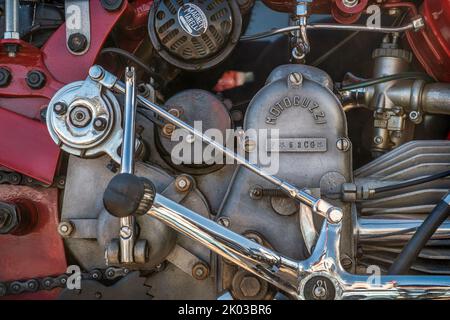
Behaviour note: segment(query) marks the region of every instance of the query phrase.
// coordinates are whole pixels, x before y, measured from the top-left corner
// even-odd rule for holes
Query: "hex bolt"
[[[173,132],[176,128],[172,123],[168,123],[164,125],[162,129],[162,133],[165,137],[169,138],[171,137]]]
[[[106,129],[107,125],[107,120],[103,118],[99,117],[98,117],[94,119],[94,121],[93,125],[95,130],[100,131],[104,131]]]
[[[64,115],[67,111],[68,107],[65,103],[61,102],[56,102],[53,107],[53,111],[58,115]]]
[[[0,202],[0,234],[11,234],[20,228],[20,214],[18,205],[2,202]]]
[[[9,70],[5,68],[1,67],[3,68],[0,68],[0,87],[5,87],[9,85],[11,80],[11,74]]]
[[[421,116],[420,112],[416,111],[411,111],[408,116],[409,116],[409,118],[412,122],[417,124],[421,122]]]
[[[201,262],[199,262],[194,265],[192,269],[192,276],[197,280],[203,280],[207,278],[209,274],[209,268],[205,263]]]
[[[345,152],[349,150],[350,148],[351,143],[350,143],[349,139],[345,138],[339,138],[336,143],[336,146],[338,150]]]
[[[68,46],[71,51],[75,53],[80,53],[84,51],[87,47],[87,40],[86,36],[80,33],[74,33],[69,36],[68,42]]]
[[[92,119],[92,115],[90,109],[83,105],[77,105],[73,107],[73,108],[70,112],[70,120],[71,124],[75,126],[75,127],[82,128],[86,127],[91,121]]]
[[[189,191],[192,185],[192,182],[190,178],[186,175],[181,175],[176,178],[175,183],[176,190],[179,192],[184,192]]]
[[[303,81],[303,77],[301,73],[295,72],[294,72],[289,75],[289,81],[292,85],[297,86],[301,85]]]
[[[259,293],[261,289],[261,284],[259,280],[256,277],[252,276],[244,276],[242,280],[239,287],[243,295],[248,298],[257,296]]]
[[[89,70],[89,77],[94,80],[99,80],[103,78],[104,74],[104,70],[100,67],[96,65],[94,66],[92,66]]]
[[[28,86],[32,89],[40,89],[45,86],[46,81],[46,77],[44,73],[38,70],[33,70],[29,72],[28,72],[26,80]]]
[[[72,223],[69,221],[62,221],[58,226],[58,233],[63,237],[69,237],[72,233],[74,231],[74,227]]]

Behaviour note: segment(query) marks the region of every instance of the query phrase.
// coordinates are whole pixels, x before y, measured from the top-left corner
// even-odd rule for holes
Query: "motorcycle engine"
[[[61,184],[38,184],[47,194],[55,217],[37,221],[49,223],[60,243],[63,264],[82,268],[84,292],[62,287],[60,299],[92,298],[100,292],[107,298],[200,299],[230,298],[244,300],[310,297],[324,299],[346,291],[341,276],[355,277],[358,290],[379,293],[369,285],[365,287],[356,278],[374,266],[387,274],[406,244],[450,188],[449,86],[436,70],[429,72],[434,63],[427,65],[425,75],[406,42],[417,44],[422,36],[428,38],[426,52],[446,52],[427,30],[401,38],[399,32],[423,27],[415,16],[410,24],[398,27],[414,5],[396,1],[376,1],[398,33],[382,28],[345,24],[362,18],[370,1],[314,1],[192,0],[141,1],[91,1],[81,7],[91,19],[81,25],[80,33],[55,33],[69,56],[66,65],[72,71],[54,77],[40,63],[48,60],[47,48],[61,48],[31,27],[26,35],[30,42],[46,43],[42,49],[10,45],[8,59],[30,53],[45,72],[31,70],[23,80],[11,61],[0,68],[0,94],[23,85],[22,96],[39,100],[39,109],[33,110],[46,134],[38,143],[55,142],[54,165],[31,165],[22,159],[16,167],[25,166],[24,174],[42,168]],[[411,273],[448,275],[450,224],[447,219],[430,239],[408,269]],[[25,205],[15,207],[10,203],[24,186],[27,195],[36,191],[28,178],[19,179],[9,168],[6,175],[0,170],[0,183],[16,184],[7,192],[0,186],[0,213],[13,210],[15,219],[0,219],[0,234],[10,237],[29,229],[8,225],[25,221]],[[135,191],[132,184],[117,187],[117,194],[135,193],[127,204],[145,215],[115,216],[104,196],[115,176],[136,175],[143,189]],[[145,207],[161,196],[182,212],[174,219],[174,209],[165,209],[165,220],[155,216],[159,205]],[[332,257],[320,256],[320,267],[307,265],[320,245],[336,254]],[[88,66],[79,80],[62,81],[76,73],[75,62]],[[108,29],[100,40],[92,12]],[[0,291],[21,281],[4,282],[0,269]],[[292,284],[278,274],[288,275],[291,267],[296,273]],[[22,7],[28,18],[38,0]],[[21,104],[20,94],[6,92],[11,101]],[[317,283],[344,288],[329,293]],[[61,277],[50,275],[36,283],[59,281]],[[344,38],[341,31],[363,29]],[[55,13],[65,6],[51,1]],[[354,50],[336,53],[350,43]],[[404,293],[393,285],[386,292]],[[407,284],[417,291],[413,276]],[[2,129],[3,105],[0,109],[0,133]],[[438,28],[429,16],[425,22]],[[271,7],[290,14],[271,12]],[[431,10],[424,1],[424,14]],[[46,26],[46,34],[56,26]],[[29,136],[39,132],[34,126]],[[331,213],[341,213],[334,221]],[[0,134],[0,148],[5,144]],[[298,286],[290,292],[283,289]]]

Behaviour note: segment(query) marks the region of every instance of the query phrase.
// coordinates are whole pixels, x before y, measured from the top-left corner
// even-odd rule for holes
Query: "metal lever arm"
[[[225,228],[214,222],[156,193],[152,208],[146,213],[151,217],[156,218],[184,235],[200,243],[219,255],[276,286],[292,297],[298,299],[407,299],[418,298],[427,299],[450,298],[450,276],[427,276],[419,275],[383,276],[375,274],[365,275],[355,275],[347,273],[340,264],[340,240],[342,229],[342,223],[325,220],[318,240],[312,255],[304,261],[296,261],[275,252]]]
[[[205,135],[171,114],[159,106],[139,95],[137,95],[137,101],[150,109],[160,116],[178,127],[186,130],[193,135],[212,146],[217,150],[228,156],[258,175],[269,181],[279,187],[291,197],[311,207],[314,212],[325,217],[329,216],[340,220],[342,217],[342,211],[331,204],[322,199],[319,199],[279,178],[275,176],[268,174],[261,168],[251,163],[241,156],[235,153],[221,144]],[[95,65],[89,70],[89,75],[93,80],[98,82],[107,88],[120,93],[126,93],[126,86],[116,77],[99,66]]]

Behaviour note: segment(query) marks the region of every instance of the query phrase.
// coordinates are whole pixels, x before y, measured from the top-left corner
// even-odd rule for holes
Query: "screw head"
[[[68,42],[68,46],[71,51],[75,53],[80,53],[84,51],[87,47],[88,42],[86,36],[80,33],[74,33],[69,36]]]
[[[98,117],[94,119],[94,121],[93,125],[95,130],[100,131],[104,131],[106,129],[107,125],[107,120],[103,118],[99,117]]]
[[[289,75],[289,82],[293,85],[297,86],[301,85],[303,81],[303,77],[301,73],[295,72],[294,72]]]
[[[376,145],[378,145],[382,143],[383,143],[383,138],[381,136],[377,136],[373,138],[375,139],[373,140]]]
[[[53,111],[58,115],[62,115],[66,113],[68,108],[68,107],[65,103],[61,102],[56,102],[53,107]]]
[[[351,145],[349,139],[345,138],[339,138],[336,143],[336,146],[338,150],[345,152],[349,150]]]

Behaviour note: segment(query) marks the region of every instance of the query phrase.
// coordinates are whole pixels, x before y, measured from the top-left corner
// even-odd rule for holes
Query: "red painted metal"
[[[417,58],[428,73],[439,81],[450,82],[450,0],[425,0],[419,12],[424,18],[426,25],[425,29],[419,32],[408,32],[407,36],[409,43]]]
[[[0,66],[6,68],[11,72],[12,78],[11,83],[6,87],[0,89],[0,165],[30,176],[45,183],[51,183],[57,166],[60,152],[56,145],[52,142],[44,125],[38,122],[16,116],[4,111],[5,109],[32,119],[40,119],[40,110],[47,106],[49,101],[57,90],[67,83],[87,78],[89,68],[95,61],[110,32],[127,8],[127,1],[118,11],[108,12],[102,8],[100,1],[90,1],[91,23],[91,43],[87,54],[77,56],[70,53],[66,46],[65,24],[54,33],[41,50],[23,41],[17,40],[0,40]],[[46,83],[43,88],[36,90],[31,89],[26,82],[27,73],[32,70],[38,70],[46,75]],[[15,57],[9,57],[4,46],[9,44],[16,44],[19,49]]]
[[[4,109],[0,109],[0,165],[4,166],[48,184],[52,184],[60,152],[59,148],[53,141],[48,134],[47,127],[41,123]]]
[[[87,77],[89,68],[93,65],[99,53],[111,31],[127,8],[128,4],[126,0],[119,10],[112,12],[106,11],[101,5],[101,1],[90,1],[91,33],[91,40],[89,49],[84,55],[74,55],[69,52],[66,45],[66,33],[64,24],[56,31],[46,43],[42,49],[44,62],[50,73],[59,81],[64,83],[68,83],[79,80],[83,80]]]
[[[0,250],[1,254],[0,263],[0,281],[9,281],[54,275],[58,275],[66,272],[67,267],[64,249],[63,242],[56,228],[59,220],[58,215],[58,190],[54,188],[34,188],[26,186],[14,186],[0,185],[0,201],[13,202],[21,202],[26,201],[33,204],[36,208],[38,217],[37,221],[33,229],[29,233],[20,236],[4,235],[0,236]],[[23,294],[12,298],[29,299],[41,299],[56,298],[59,290],[54,290],[49,292],[45,291],[29,294]]]

